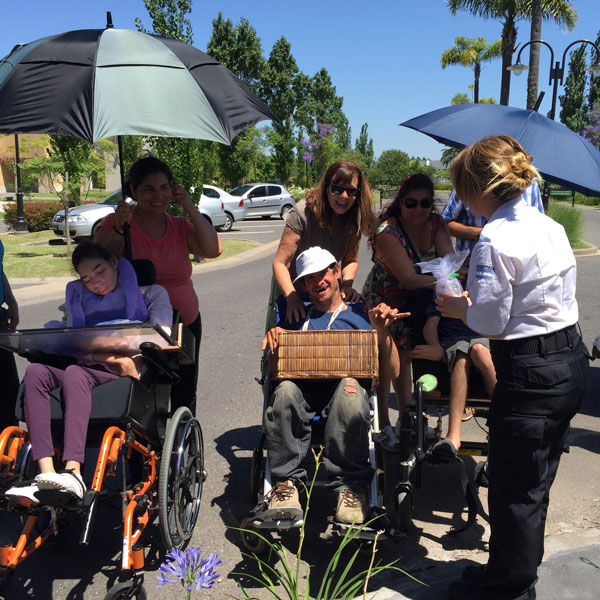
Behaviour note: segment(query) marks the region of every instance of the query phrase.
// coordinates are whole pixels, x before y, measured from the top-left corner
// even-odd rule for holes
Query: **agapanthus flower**
[[[313,161],[314,159],[314,158],[313,154],[307,151],[307,152],[304,153],[303,158],[305,161],[309,163]]]
[[[222,563],[217,554],[211,554],[205,559],[201,559],[201,549],[193,546],[183,551],[174,547],[166,556],[166,560],[160,565],[157,589],[169,583],[180,583],[190,593],[195,585],[196,592],[202,588],[211,588],[214,582],[220,575],[213,570]]]
[[[310,140],[304,139],[304,138],[300,140],[300,144],[304,146],[305,147],[310,149],[312,144],[311,144]]]

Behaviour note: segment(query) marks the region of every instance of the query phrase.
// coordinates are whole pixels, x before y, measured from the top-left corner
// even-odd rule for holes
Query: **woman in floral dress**
[[[427,289],[432,290],[436,280],[433,276],[420,274],[415,264],[431,260],[453,252],[452,244],[444,222],[434,209],[434,189],[432,181],[426,175],[418,173],[403,178],[395,199],[385,208],[380,217],[380,223],[375,233],[370,239],[374,264],[365,282],[363,293],[368,309],[382,302],[402,312],[413,309],[416,303],[429,304],[433,298],[417,297],[417,290]],[[403,411],[409,401],[411,385],[411,351],[414,345],[414,335],[422,333],[414,330],[409,319],[395,321],[391,328],[392,334],[400,355],[400,374],[393,382],[398,399],[399,410]],[[378,403],[382,445],[391,450],[397,449],[399,442],[390,423],[388,411],[390,382],[383,373],[378,388]]]

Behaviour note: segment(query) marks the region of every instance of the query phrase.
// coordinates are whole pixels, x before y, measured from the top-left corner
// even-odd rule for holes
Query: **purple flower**
[[[214,582],[220,575],[213,570],[222,563],[217,554],[211,554],[205,559],[201,559],[201,549],[197,547],[191,547],[184,551],[174,548],[166,555],[166,559],[161,565],[157,588],[159,588],[169,583],[175,583],[180,582],[183,587],[190,593],[194,584],[197,591],[203,588],[211,588]]]
[[[319,138],[322,139],[327,135],[336,131],[335,127],[329,125],[323,124],[317,122],[317,126],[319,131]]]
[[[310,141],[305,139],[301,139],[300,142],[300,144],[307,148],[311,149],[311,143]]]
[[[313,161],[314,159],[313,153],[306,151],[303,156],[303,159],[307,162],[309,163]]]

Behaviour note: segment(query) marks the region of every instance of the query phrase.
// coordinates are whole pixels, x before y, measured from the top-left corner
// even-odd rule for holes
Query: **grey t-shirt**
[[[290,274],[293,282],[296,276],[295,261],[300,253],[312,246],[319,246],[331,252],[339,263],[345,254],[349,242],[353,237],[348,226],[347,219],[343,216],[336,219],[332,231],[320,227],[311,211],[306,210],[306,200],[300,200],[285,216],[286,224],[293,230],[301,236],[296,253],[290,267]]]

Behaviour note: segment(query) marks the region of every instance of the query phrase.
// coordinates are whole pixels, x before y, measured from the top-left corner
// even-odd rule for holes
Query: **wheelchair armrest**
[[[171,353],[164,352],[159,346],[151,342],[143,342],[140,346],[144,362],[151,365],[159,372],[168,379],[175,383],[179,382],[179,373],[178,375],[179,366],[178,362],[174,362],[170,359],[175,355]]]

